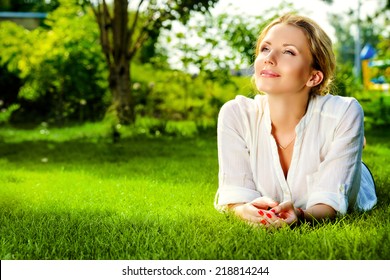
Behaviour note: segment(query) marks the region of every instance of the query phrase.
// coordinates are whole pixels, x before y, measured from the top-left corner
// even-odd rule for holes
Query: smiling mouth
[[[264,77],[268,77],[273,78],[280,77],[280,75],[275,72],[274,72],[270,70],[263,70],[260,72],[260,76]]]

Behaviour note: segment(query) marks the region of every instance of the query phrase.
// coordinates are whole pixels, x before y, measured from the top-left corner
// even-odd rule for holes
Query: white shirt
[[[364,135],[363,116],[363,111],[356,99],[330,95],[312,97],[309,102],[307,112],[296,127],[296,137],[290,167],[286,179],[281,166],[276,142],[271,133],[271,121],[267,95],[257,95],[255,99],[239,96],[223,105],[219,113],[218,126],[219,186],[215,203],[217,209],[222,209],[224,205],[251,201],[262,196],[269,197],[279,202],[292,201],[296,207],[306,209],[316,204],[322,203],[333,207],[337,212],[344,214],[350,206],[365,210],[371,209],[376,203],[375,185],[369,171],[361,162]]]

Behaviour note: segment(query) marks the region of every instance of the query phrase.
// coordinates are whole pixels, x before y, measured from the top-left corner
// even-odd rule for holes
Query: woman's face
[[[305,93],[310,91],[310,81],[313,71],[312,66],[312,56],[309,48],[308,41],[303,31],[296,27],[291,25],[281,24],[277,24],[270,29],[260,44],[257,57],[255,61],[255,82],[258,90],[270,94],[274,94]]]

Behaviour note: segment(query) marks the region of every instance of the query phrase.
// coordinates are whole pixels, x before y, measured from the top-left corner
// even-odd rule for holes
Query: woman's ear
[[[318,85],[323,81],[323,77],[324,77],[322,72],[317,70],[313,70],[312,74],[306,85],[309,87],[314,87]]]

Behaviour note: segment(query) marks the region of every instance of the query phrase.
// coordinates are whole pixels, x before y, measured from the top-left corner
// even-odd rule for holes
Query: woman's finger
[[[260,223],[262,223],[264,225],[271,225],[276,222],[279,218],[274,212],[270,211],[268,211],[260,209],[259,211],[258,209],[258,214],[261,218]]]
[[[293,210],[294,210],[294,206],[292,202],[288,201],[286,202],[284,202],[272,208],[271,211],[278,215],[279,214],[283,212],[287,212]]]
[[[278,202],[277,202],[270,198],[266,197],[261,197],[252,201],[251,204],[260,209],[266,209],[274,207],[278,205]]]

